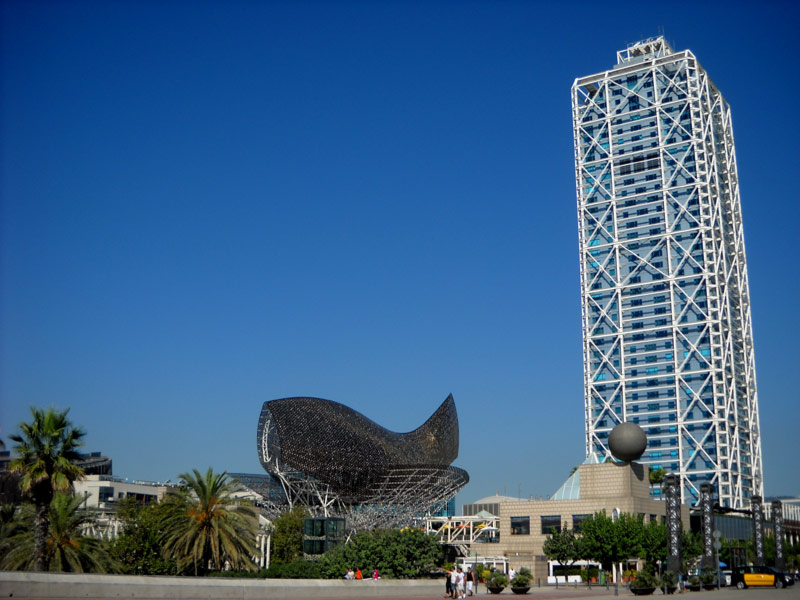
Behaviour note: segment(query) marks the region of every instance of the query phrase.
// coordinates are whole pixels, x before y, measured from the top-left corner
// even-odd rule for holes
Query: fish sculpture
[[[297,397],[267,401],[263,404],[257,432],[259,459],[265,470],[278,480],[310,478],[327,485],[344,500],[352,502],[362,501],[378,493],[377,486],[383,486],[399,477],[446,477],[458,489],[468,481],[466,472],[449,466],[458,456],[459,436],[457,412],[453,398],[450,394],[428,420],[418,428],[408,433],[397,433],[382,427],[360,413],[338,402],[319,398]]]

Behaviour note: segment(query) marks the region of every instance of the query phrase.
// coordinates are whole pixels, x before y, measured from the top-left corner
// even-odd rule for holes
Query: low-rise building
[[[73,482],[75,496],[84,497],[84,507],[105,510],[114,510],[119,501],[131,497],[142,503],[148,503],[161,500],[172,487],[168,483],[137,481],[132,481],[107,475],[98,475],[86,475],[84,479]]]
[[[550,573],[550,564],[543,552],[543,545],[548,535],[555,529],[568,528],[579,532],[582,521],[602,511],[613,519],[624,513],[640,516],[645,524],[656,520],[663,522],[665,515],[665,502],[651,498],[648,473],[646,467],[638,463],[624,463],[607,462],[599,464],[582,464],[549,500],[525,500],[496,496],[499,521],[499,535],[496,543],[491,544],[491,555],[508,557],[510,565],[517,569],[524,567],[530,569],[534,576],[545,581]],[[689,506],[683,504],[681,517],[684,529],[689,529]],[[476,543],[470,550],[470,554],[480,553],[481,547]]]

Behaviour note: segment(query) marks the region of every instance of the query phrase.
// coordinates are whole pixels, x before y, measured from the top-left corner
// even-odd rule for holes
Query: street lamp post
[[[666,594],[666,583],[663,581],[662,576],[662,562],[660,559],[655,562],[657,562],[659,579],[661,582],[664,589],[662,593]]]

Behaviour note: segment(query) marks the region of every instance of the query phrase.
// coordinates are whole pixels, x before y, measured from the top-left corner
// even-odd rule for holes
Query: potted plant
[[[526,594],[530,589],[530,584],[532,579],[532,575],[529,569],[525,568],[520,568],[519,572],[517,572],[515,576],[511,581],[511,588],[513,593],[518,594]]]
[[[704,571],[700,573],[700,580],[704,589],[708,590],[712,590],[717,587],[716,578],[717,580],[716,574],[712,571]]]
[[[629,570],[624,570],[623,573],[622,581],[626,583],[630,581],[632,579],[633,571]]]
[[[661,576],[659,587],[660,587],[664,590],[666,594],[672,594],[676,592],[677,586],[677,577],[675,573],[671,571],[667,570]]]
[[[696,575],[689,576],[689,578],[685,586],[687,590],[694,591],[699,591],[702,583],[700,577]]]
[[[497,570],[493,570],[485,576],[485,583],[488,591],[493,594],[498,594],[502,592],[508,584],[508,580],[505,574]]]
[[[637,573],[630,583],[630,590],[635,595],[650,595],[654,593],[657,583],[655,576],[649,573],[643,571]]]
[[[478,583],[484,583],[486,574],[487,574],[488,570],[483,563],[478,563],[474,565],[473,569],[476,579]]]

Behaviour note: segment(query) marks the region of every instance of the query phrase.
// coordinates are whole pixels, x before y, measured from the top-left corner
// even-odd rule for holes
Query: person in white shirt
[[[466,598],[465,591],[465,577],[463,572],[461,568],[458,569],[456,585],[457,591],[457,598]]]
[[[516,571],[514,569],[512,565],[509,569],[508,575],[509,583],[511,583],[516,575]]]

